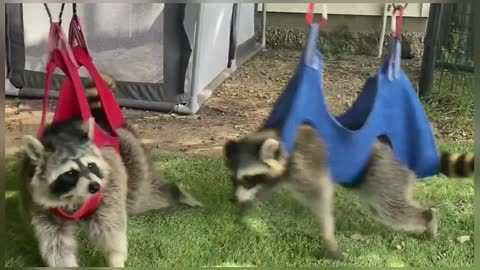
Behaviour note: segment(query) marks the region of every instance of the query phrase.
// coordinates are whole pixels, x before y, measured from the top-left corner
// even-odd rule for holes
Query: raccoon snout
[[[95,194],[99,191],[101,187],[99,183],[97,182],[91,182],[88,186],[88,192],[92,194]]]

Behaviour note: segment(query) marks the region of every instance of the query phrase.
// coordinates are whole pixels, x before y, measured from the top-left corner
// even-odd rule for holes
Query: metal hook
[[[76,16],[77,14],[77,4],[76,3],[72,3],[73,15]]]
[[[314,11],[315,3],[309,3],[308,10],[305,16],[305,18],[307,22],[308,25],[310,25],[313,23]],[[326,24],[328,20],[328,17],[327,8],[326,4],[322,4],[322,19],[319,23],[320,26],[322,26]]]
[[[64,9],[65,3],[62,3],[59,15],[59,25],[61,25],[62,21],[62,17]]]
[[[391,4],[393,8],[393,12],[397,11],[397,9],[398,11],[401,5],[400,4],[396,6],[395,7],[395,3],[391,3]],[[407,8],[408,4],[407,2],[403,7],[404,9]]]
[[[53,19],[51,13],[51,12],[47,4],[45,2],[44,5],[46,11],[49,18],[50,24],[54,23],[53,22]],[[65,3],[62,3],[59,15],[59,22],[60,26],[62,22],[62,17],[64,9]]]
[[[44,5],[46,11],[49,18],[50,24],[52,24],[52,18],[51,13],[49,9],[47,4],[45,2]]]
[[[408,3],[405,4],[405,6],[399,5],[395,6],[395,4],[391,2],[391,6],[393,7],[391,23],[391,28],[392,34],[393,36],[398,38],[400,35],[401,30],[403,21],[403,13],[405,9],[408,5]],[[399,10],[398,15],[397,14],[397,10],[398,12]]]

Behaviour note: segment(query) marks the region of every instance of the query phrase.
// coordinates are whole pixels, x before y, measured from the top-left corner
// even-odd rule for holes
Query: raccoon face
[[[225,149],[226,162],[233,175],[231,177],[235,190],[232,200],[236,202],[247,202],[253,200],[259,192],[270,189],[279,183],[281,177],[285,172],[287,160],[283,153],[281,144],[278,140],[271,138],[266,138],[254,139],[246,138],[237,142],[233,141],[226,142]]]
[[[34,202],[45,207],[63,207],[67,210],[73,210],[102,189],[106,183],[105,180],[109,173],[109,168],[102,156],[100,151],[96,146],[91,139],[91,132],[80,125],[76,129],[73,125],[79,123],[71,123],[68,129],[60,130],[66,126],[59,127],[55,132],[46,133],[41,142],[32,136],[24,136],[24,145],[26,154],[34,168],[34,172],[32,178],[30,179],[29,186]]]

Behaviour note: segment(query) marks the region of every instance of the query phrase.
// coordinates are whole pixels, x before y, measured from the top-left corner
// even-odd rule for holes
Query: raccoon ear
[[[38,162],[42,156],[45,150],[45,149],[41,142],[36,138],[30,135],[27,135],[23,137],[23,143],[24,149],[29,158],[34,162]]]
[[[93,140],[94,125],[95,121],[93,117],[92,117],[87,120],[87,121],[82,123],[82,128],[85,132],[87,135],[87,139],[91,141],[92,140]]]
[[[265,140],[262,145],[260,149],[260,156],[261,160],[265,163],[271,168],[271,172],[272,176],[276,177],[281,176],[284,172],[286,168],[284,163],[280,159],[281,155],[282,147],[281,143],[277,140],[270,138]]]
[[[271,138],[269,138],[264,141],[261,146],[259,155],[260,155],[261,160],[265,161],[268,160],[278,160],[280,156],[281,149],[281,145],[279,141],[275,139]]]

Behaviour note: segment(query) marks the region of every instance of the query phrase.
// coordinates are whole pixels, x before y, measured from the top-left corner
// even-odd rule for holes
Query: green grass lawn
[[[442,73],[437,71],[434,75],[433,88],[431,95],[431,102],[423,102],[424,108],[430,120],[434,122],[447,141],[455,141],[459,139],[473,138],[474,134],[474,118],[475,110],[473,86],[474,79],[473,74],[460,74],[445,72],[442,76]]]
[[[194,266],[413,266],[469,266],[473,264],[474,250],[472,241],[461,244],[456,241],[457,236],[468,235],[473,239],[474,225],[474,188],[472,179],[463,180],[435,177],[419,183],[417,196],[420,203],[436,207],[440,213],[439,240],[433,242],[392,231],[373,221],[363,208],[359,207],[359,199],[350,191],[339,189],[336,201],[337,239],[346,259],[340,263],[322,258],[321,231],[310,213],[284,191],[280,191],[248,214],[243,223],[238,220],[239,208],[228,201],[232,187],[228,178],[228,173],[221,159],[192,157],[187,158],[161,158],[158,164],[172,180],[178,182],[206,205],[204,209],[177,208],[148,213],[143,216],[130,218],[128,223],[129,255],[127,265],[131,267]],[[11,161],[7,165],[6,220],[7,239],[6,266],[37,266],[41,264],[34,239],[23,229],[17,209],[17,198],[14,173],[15,163]],[[105,266],[102,256],[80,232],[80,261],[83,266]],[[473,145],[454,144],[441,147],[447,150],[472,151]],[[351,235],[357,233],[363,235],[363,240],[351,240]]]

